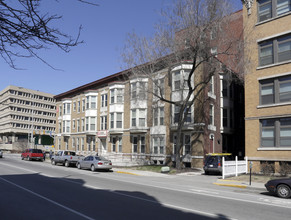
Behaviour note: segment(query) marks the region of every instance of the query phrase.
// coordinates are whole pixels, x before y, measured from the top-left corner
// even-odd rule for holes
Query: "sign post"
[[[249,185],[251,185],[251,181],[252,169],[253,162],[251,160],[249,164],[250,170],[250,176]]]

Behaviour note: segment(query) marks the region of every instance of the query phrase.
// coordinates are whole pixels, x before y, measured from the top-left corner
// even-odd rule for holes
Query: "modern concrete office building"
[[[3,149],[20,151],[28,147],[36,147],[41,149],[50,148],[53,144],[53,138],[55,133],[56,119],[56,104],[52,94],[50,94],[38,91],[15,86],[9,86],[0,92],[0,148]]]
[[[245,109],[246,155],[253,164],[253,170],[256,172],[273,172],[278,173],[283,171],[291,162],[291,7],[290,0],[259,0],[255,1],[245,0],[246,6],[243,10],[245,51]]]

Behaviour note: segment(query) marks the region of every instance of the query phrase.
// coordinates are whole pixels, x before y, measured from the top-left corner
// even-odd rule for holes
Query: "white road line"
[[[94,218],[92,218],[83,214],[68,207],[63,205],[48,198],[41,195],[30,190],[19,185],[5,179],[1,177],[0,178],[0,179],[4,181],[21,189],[36,196],[45,200],[51,203],[67,210],[84,218],[90,220],[94,220]]]

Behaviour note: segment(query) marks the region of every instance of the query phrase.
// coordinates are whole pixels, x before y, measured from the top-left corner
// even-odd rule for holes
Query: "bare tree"
[[[14,1],[0,0],[0,55],[12,68],[16,68],[15,59],[21,57],[34,57],[39,59],[46,64],[53,68],[52,66],[48,64],[45,60],[38,55],[37,51],[50,47],[55,46],[65,52],[69,52],[71,48],[83,42],[79,40],[81,28],[80,25],[77,36],[74,38],[58,29],[53,26],[54,22],[61,19],[61,15],[52,15],[48,12],[40,11],[40,5],[43,0],[16,0]],[[92,5],[98,5],[93,2],[82,0],[77,0],[81,2]]]
[[[155,98],[162,102],[169,103],[176,108],[180,113],[176,115],[177,127],[177,131],[175,149],[175,153],[176,168],[181,169],[182,137],[183,126],[188,119],[188,114],[194,106],[199,109],[200,113],[195,109],[195,120],[202,125],[203,119],[196,119],[199,114],[203,118],[205,109],[203,108],[204,100],[204,93],[212,76],[222,71],[222,66],[227,68],[231,71],[237,71],[240,60],[237,53],[241,37],[241,33],[237,33],[233,28],[228,26],[231,18],[230,13],[234,11],[228,0],[175,0],[173,4],[161,11],[162,19],[155,27],[155,34],[151,37],[143,37],[131,32],[128,36],[122,57],[124,62],[131,71],[132,77],[139,77],[144,76],[149,78],[152,82],[153,86],[159,88],[148,90]],[[157,71],[168,68],[169,85],[178,87],[173,89],[179,98],[171,96],[166,96],[161,86],[154,77]],[[176,85],[172,85],[171,80],[172,74],[175,67],[184,64],[192,66],[189,72],[183,74],[183,79]]]

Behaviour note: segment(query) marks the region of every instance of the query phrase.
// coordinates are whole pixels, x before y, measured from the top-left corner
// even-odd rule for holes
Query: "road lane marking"
[[[45,200],[66,210],[78,215],[86,219],[90,220],[94,220],[94,218],[92,218],[81,213],[68,207],[63,205],[48,198],[32,191],[26,188],[12,182],[5,179],[1,177],[0,178],[0,179],[4,181],[21,189],[36,196]]]

